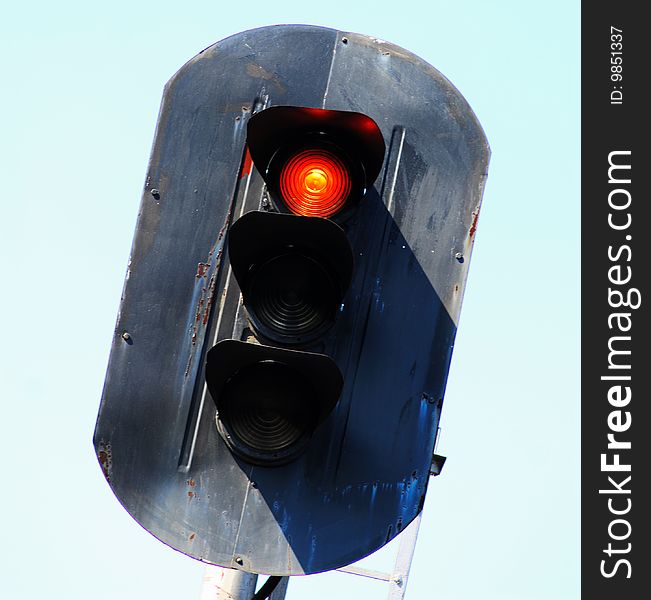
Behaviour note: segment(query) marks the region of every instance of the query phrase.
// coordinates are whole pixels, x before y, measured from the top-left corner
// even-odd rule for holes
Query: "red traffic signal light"
[[[281,197],[291,212],[295,214],[313,217],[329,217],[337,213],[342,209],[350,195],[352,176],[349,168],[337,153],[322,147],[308,147],[290,156],[283,165],[279,177],[279,189]]]
[[[266,182],[279,210],[305,216],[342,219],[360,201],[379,174],[385,154],[384,139],[378,125],[369,116],[356,112],[287,106],[275,106],[253,115],[248,124],[247,142],[253,161]]]

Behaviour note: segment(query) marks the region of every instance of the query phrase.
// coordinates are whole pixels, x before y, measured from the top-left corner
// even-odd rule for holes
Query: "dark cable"
[[[281,576],[270,576],[264,584],[254,595],[250,600],[264,600],[268,598],[273,592],[279,583],[282,578]]]

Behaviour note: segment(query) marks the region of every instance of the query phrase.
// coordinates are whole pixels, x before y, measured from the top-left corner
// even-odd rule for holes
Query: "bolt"
[[[126,332],[123,332],[121,336],[124,341],[129,342],[131,339],[131,337],[129,333],[125,331]]]
[[[432,404],[435,402],[435,398],[431,395],[425,392],[423,392],[421,398],[422,400],[426,400],[428,403]]]
[[[235,562],[239,565],[242,566],[244,562],[242,558],[243,557],[238,556],[235,558]]]
[[[153,197],[158,200],[160,197],[160,193],[158,189],[154,188],[152,188],[150,192]]]
[[[456,260],[460,263],[463,263],[464,261],[464,257],[462,253],[461,252],[457,252],[455,255]]]

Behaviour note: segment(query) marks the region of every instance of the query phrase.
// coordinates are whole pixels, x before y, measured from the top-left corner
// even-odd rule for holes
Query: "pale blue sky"
[[[407,595],[410,600],[562,600],[579,598],[579,3],[498,1],[302,2],[249,3],[117,1],[105,4],[81,2],[12,4],[4,9],[0,26],[0,64],[3,82],[0,98],[0,245],[3,291],[0,301],[3,341],[0,347],[0,391],[3,413],[0,423],[0,512],[4,520],[0,550],[0,595],[3,599],[197,599],[204,566],[162,545],[136,524],[116,501],[96,464],[91,439],[163,85],[180,66],[207,45],[242,30],[277,23],[308,23],[373,35],[409,49],[439,69],[466,97],[483,125],[493,151],[446,397],[439,451],[449,457],[442,476],[431,482]],[[382,585],[337,573],[292,579],[287,599],[384,598]],[[385,566],[387,556],[367,559],[371,568]]]

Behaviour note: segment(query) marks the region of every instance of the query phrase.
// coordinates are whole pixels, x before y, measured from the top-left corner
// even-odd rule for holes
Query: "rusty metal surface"
[[[213,45],[188,62],[166,85],[148,171],[95,434],[95,448],[103,472],[120,502],[141,525],[167,544],[202,561],[255,572],[282,575],[319,572],[350,564],[386,543],[419,514],[428,484],[431,460],[489,156],[484,133],[464,99],[438,71],[403,49],[365,36],[306,26],[278,26],[244,32]],[[267,201],[262,180],[245,150],[246,122],[252,111],[279,104],[361,111],[378,122],[388,148],[382,172],[347,231],[357,261],[352,282],[338,318],[342,325],[311,350],[330,355],[346,380],[340,401],[299,459],[278,468],[251,466],[233,456],[217,432],[214,406],[203,383],[205,352],[220,339],[247,339],[247,317],[224,249],[224,239],[231,223],[246,211],[261,209]],[[335,331],[354,331],[351,340],[338,339]]]

